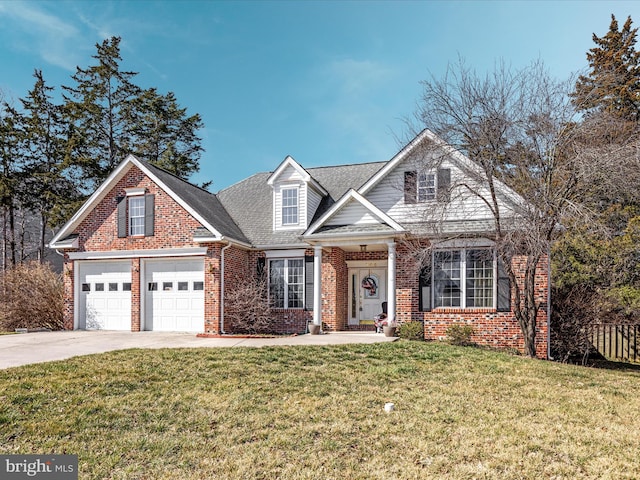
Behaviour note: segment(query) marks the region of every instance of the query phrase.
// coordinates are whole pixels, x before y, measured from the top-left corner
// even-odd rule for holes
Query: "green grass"
[[[640,371],[631,368],[618,370],[589,369],[532,360],[479,349],[420,342],[400,342],[374,345],[238,349],[129,350],[0,371],[0,454],[56,453],[79,454],[80,478],[145,479],[421,479],[425,478],[480,479],[514,479],[567,478],[613,479],[640,478]],[[383,413],[384,402],[395,402],[395,412]]]

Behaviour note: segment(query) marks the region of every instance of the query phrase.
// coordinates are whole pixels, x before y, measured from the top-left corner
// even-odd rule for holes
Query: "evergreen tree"
[[[133,152],[137,157],[150,162],[184,179],[188,179],[191,174],[199,171],[199,161],[202,148],[200,143],[201,139],[196,132],[204,126],[199,114],[188,116],[185,108],[180,108],[173,92],[161,96],[154,87],[142,92],[134,101],[136,119],[133,129],[135,139]]]
[[[588,51],[587,56],[590,67],[590,73],[579,77],[572,97],[577,109],[589,113],[598,112],[616,116],[629,121],[637,122],[640,118],[640,52],[635,51],[637,28],[632,28],[632,18],[628,17],[621,30],[616,19],[612,14],[609,30],[602,38],[593,33],[593,41],[597,45]]]
[[[15,227],[16,198],[20,172],[20,154],[19,154],[21,138],[17,111],[5,101],[0,108],[0,208],[2,212],[2,270],[6,269],[16,264],[17,258]]]
[[[74,163],[82,168],[86,179],[95,186],[104,180],[121,160],[130,152],[133,141],[132,129],[135,117],[133,109],[134,100],[140,95],[141,89],[131,82],[137,72],[121,71],[120,37],[113,37],[95,45],[98,53],[92,57],[97,60],[97,64],[84,69],[77,67],[77,71],[72,77],[76,85],[74,87],[62,86],[69,95],[64,96],[66,103],[66,111],[72,124],[71,155]]]
[[[21,200],[21,206],[36,214],[39,220],[38,241],[38,259],[42,260],[45,255],[45,233],[48,226],[55,226],[65,220],[67,207],[78,200],[78,190],[68,176],[65,161],[66,140],[65,135],[67,130],[61,106],[53,104],[50,93],[55,89],[47,85],[40,70],[36,70],[34,74],[36,81],[34,86],[25,99],[20,99],[24,110],[20,116],[22,126],[24,147],[23,152],[24,158],[22,175],[23,181]]]

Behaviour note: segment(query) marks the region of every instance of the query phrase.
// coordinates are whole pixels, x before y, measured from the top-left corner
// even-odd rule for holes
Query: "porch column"
[[[387,314],[388,322],[393,322],[396,318],[396,246],[395,242],[388,242],[388,280],[387,284],[388,288],[387,297]]]
[[[321,290],[321,281],[322,259],[322,246],[315,245],[314,248],[314,268],[313,272],[314,276],[313,283],[314,287],[313,306],[313,323],[316,325],[321,325]]]

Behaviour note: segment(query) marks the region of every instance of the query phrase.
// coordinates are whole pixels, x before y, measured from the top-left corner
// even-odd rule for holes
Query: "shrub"
[[[474,333],[474,328],[470,325],[454,324],[447,328],[446,332],[447,338],[450,344],[455,345],[463,346],[468,345],[472,345],[471,337]]]
[[[411,340],[424,341],[424,327],[423,322],[417,321],[410,321],[412,322],[407,322],[400,325],[398,333],[399,337],[404,339]]]
[[[228,288],[225,293],[225,323],[229,324],[234,333],[257,334],[275,333],[275,321],[272,317],[267,298],[267,281],[264,276],[258,279],[247,276],[237,276],[232,283],[234,288]]]
[[[0,330],[13,330],[17,328],[26,328],[30,329],[47,328],[53,330],[63,329],[64,288],[61,275],[52,271],[49,265],[32,262],[17,265],[3,273],[0,284]]]

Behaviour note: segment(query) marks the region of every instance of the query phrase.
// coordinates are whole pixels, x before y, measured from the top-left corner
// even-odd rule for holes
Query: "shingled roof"
[[[249,241],[242,231],[215,195],[180,178],[168,172],[149,163],[140,161],[161,181],[175,193],[179,196],[211,225],[215,227],[221,235],[245,243],[249,243]]]
[[[282,245],[304,245],[300,237],[304,230],[274,231],[272,207],[273,199],[273,191],[266,181],[273,172],[262,172],[254,175],[219,192],[217,196],[221,203],[248,239],[252,245],[258,247]],[[307,172],[328,191],[329,195],[323,199],[314,216],[314,221],[322,214],[351,188],[359,188],[387,163],[385,162],[369,163],[324,167],[306,168]]]

